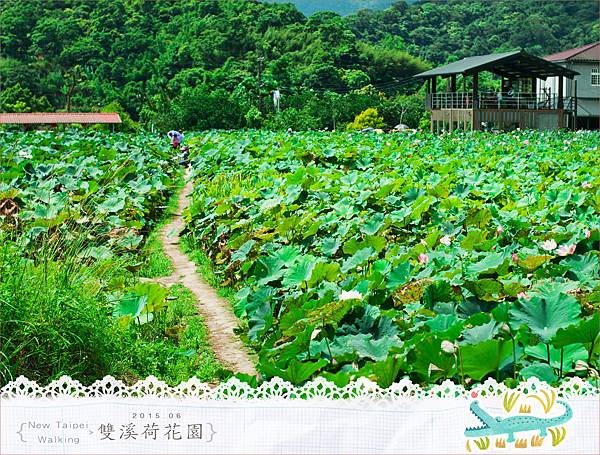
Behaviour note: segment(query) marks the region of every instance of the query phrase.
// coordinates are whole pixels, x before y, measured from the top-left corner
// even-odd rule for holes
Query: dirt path
[[[195,264],[179,248],[180,234],[184,227],[182,212],[190,204],[189,197],[193,189],[193,182],[189,181],[179,194],[179,201],[178,208],[171,222],[163,227],[160,233],[160,238],[165,254],[171,258],[174,266],[174,273],[170,276],[152,280],[167,286],[178,283],[182,284],[193,292],[197,299],[199,312],[203,315],[209,336],[209,342],[221,364],[232,371],[256,375],[254,364],[245,346],[233,332],[238,325],[238,321],[232,312],[229,302],[217,295],[216,291],[197,273]]]

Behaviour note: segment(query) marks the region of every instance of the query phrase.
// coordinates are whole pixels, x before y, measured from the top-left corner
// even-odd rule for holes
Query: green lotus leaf
[[[462,357],[462,366],[464,375],[468,376],[476,380],[482,380],[485,376],[502,368],[512,361],[512,347],[511,343],[503,340],[491,339],[475,344],[469,345],[465,345],[460,348],[460,353]]]
[[[535,377],[549,384],[554,384],[558,380],[558,376],[555,373],[553,368],[549,364],[539,362],[535,362],[520,370],[519,374],[523,379],[527,379],[531,377]]]
[[[545,342],[549,342],[559,329],[577,322],[581,309],[577,301],[573,296],[561,293],[553,295],[545,295],[543,298],[537,295],[532,297],[528,300],[520,300],[510,311],[510,316],[516,323],[526,325],[533,333],[537,335]]]

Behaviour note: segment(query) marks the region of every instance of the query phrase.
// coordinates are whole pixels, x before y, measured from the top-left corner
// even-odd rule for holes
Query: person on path
[[[171,144],[174,149],[178,149],[180,144],[183,142],[183,137],[184,139],[183,133],[180,131],[170,130],[167,134],[171,141]]]
[[[181,159],[178,164],[186,168],[189,168],[190,164],[189,152],[189,148],[186,146],[182,146],[180,150],[181,150],[181,154],[180,157]]]

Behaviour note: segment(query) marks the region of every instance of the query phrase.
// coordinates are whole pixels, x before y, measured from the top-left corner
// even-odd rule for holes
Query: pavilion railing
[[[472,92],[442,92],[427,95],[427,106],[431,109],[470,109],[474,108],[483,109],[490,109],[545,110],[558,109],[560,104],[560,99],[557,93],[532,93],[516,92],[512,94],[496,92],[479,92],[476,97]],[[573,97],[563,97],[562,102],[562,108],[566,110],[572,110],[574,103]]]

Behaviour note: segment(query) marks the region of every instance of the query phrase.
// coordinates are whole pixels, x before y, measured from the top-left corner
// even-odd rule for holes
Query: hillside
[[[307,17],[290,3],[267,3],[256,0],[177,0],[143,1],[117,0],[79,1],[3,0],[0,12],[0,111],[13,112],[69,110],[116,110],[131,115],[133,120],[162,129],[266,127],[276,129],[332,128],[347,124],[367,108],[376,108],[388,127],[403,122],[416,127],[422,118],[423,102],[416,94],[422,85],[410,76],[436,64],[470,55],[524,48],[539,56],[598,40],[598,3],[592,0],[558,2],[547,0],[498,1],[468,0],[425,1],[410,5],[402,0],[383,10],[361,10],[346,17],[324,12]],[[374,0],[362,2],[329,2],[341,13],[360,4],[379,8],[390,1]],[[271,97],[276,88],[282,94],[281,113],[276,113]],[[323,2],[303,0],[294,3],[304,11]]]
[[[387,47],[407,50],[412,54],[432,62],[439,63],[470,56],[523,48],[537,55],[545,55],[596,41],[600,35],[598,18],[599,14],[599,3],[595,0],[493,0],[425,0],[411,5],[399,0],[390,8],[380,11],[361,11],[345,19],[357,37],[371,43],[379,43]]]

